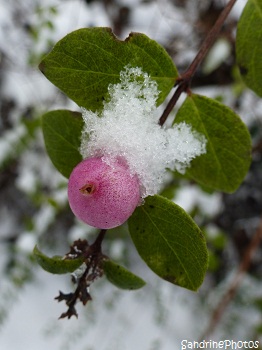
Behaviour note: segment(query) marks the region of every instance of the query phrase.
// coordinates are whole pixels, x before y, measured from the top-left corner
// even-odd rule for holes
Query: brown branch
[[[79,240],[75,241],[71,247],[70,251],[66,256],[74,254],[75,256],[75,253],[82,257],[84,257],[85,269],[81,276],[76,275],[72,275],[72,281],[77,284],[77,287],[73,293],[66,294],[60,291],[58,296],[54,298],[60,302],[64,300],[68,307],[67,311],[61,314],[60,319],[67,318],[69,319],[73,316],[78,317],[78,315],[75,306],[78,300],[82,302],[84,306],[88,301],[92,300],[89,290],[90,285],[98,278],[102,277],[103,274],[102,261],[104,257],[101,248],[103,240],[107,231],[106,229],[101,229],[96,239],[92,245],[88,244],[87,240]]]
[[[98,252],[101,252],[101,248],[102,242],[104,238],[107,231],[106,229],[101,229],[101,230],[95,241],[92,245],[93,249],[95,248]]]
[[[172,110],[176,104],[180,96],[184,92],[190,92],[189,88],[191,81],[197,70],[200,65],[204,59],[207,53],[214,43],[218,35],[222,28],[225,21],[237,0],[230,0],[227,4],[224,9],[219,16],[217,20],[203,42],[196,56],[190,65],[187,69],[177,80],[176,84],[177,88],[173,96],[166,107],[162,115],[159,120],[159,125],[163,126],[167,118]]]
[[[201,64],[207,53],[212,46],[223,26],[225,21],[232,9],[237,0],[230,0],[225,7],[223,11],[222,11],[214,25],[206,37],[200,48],[200,49],[194,60],[192,62],[185,73],[183,75],[183,79],[185,75],[190,80],[195,73],[200,64]]]
[[[238,288],[245,274],[249,268],[255,251],[258,247],[262,240],[262,219],[261,219],[258,227],[248,247],[247,248],[243,258],[236,273],[234,278],[233,278],[232,282],[222,298],[212,313],[208,328],[206,330],[202,335],[201,340],[209,338],[214,331],[217,325],[220,321],[227,307],[232,300],[236,294]]]
[[[181,94],[186,91],[186,90],[188,86],[184,83],[179,84],[178,82],[178,86],[174,94],[167,105],[162,115],[159,120],[159,125],[162,126],[165,122],[167,118],[176,104]]]

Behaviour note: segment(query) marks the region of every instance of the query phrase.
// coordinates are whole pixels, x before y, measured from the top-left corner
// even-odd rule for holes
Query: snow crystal
[[[183,122],[167,129],[159,125],[156,104],[159,93],[157,83],[138,67],[127,66],[120,74],[120,83],[108,86],[109,99],[105,102],[103,112],[97,113],[83,109],[83,117],[85,124],[82,135],[80,151],[83,157],[99,156],[109,164],[116,158],[125,159],[132,174],[136,174],[140,181],[142,198],[157,193],[165,179],[167,168],[183,173],[192,159],[201,154],[205,153],[206,140],[204,136],[192,130],[191,126]]]

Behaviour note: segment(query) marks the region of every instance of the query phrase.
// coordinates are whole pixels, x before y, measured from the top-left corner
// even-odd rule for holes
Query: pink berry
[[[124,163],[119,160],[115,160],[110,166],[100,158],[87,158],[78,164],[73,170],[70,176],[68,186],[68,198],[71,209],[76,216],[89,225],[102,229],[109,229],[123,224],[131,215],[140,201],[139,181],[136,175],[131,175],[129,169]]]

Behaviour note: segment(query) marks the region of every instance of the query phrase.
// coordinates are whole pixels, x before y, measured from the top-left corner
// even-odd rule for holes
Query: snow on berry
[[[92,226],[102,229],[109,229],[123,224],[131,215],[140,201],[139,181],[137,175],[131,175],[128,167],[125,162],[119,158],[111,161],[110,165],[106,164],[101,158],[94,157],[83,160],[76,166],[70,176],[68,186],[68,197],[70,206],[73,212],[79,219]]]
[[[159,191],[167,174],[166,169],[169,168],[183,173],[193,158],[206,152],[206,140],[204,136],[192,130],[191,126],[185,123],[178,124],[171,128],[160,127],[158,123],[159,116],[157,113],[156,102],[159,93],[156,82],[152,79],[138,67],[127,66],[120,74],[120,82],[108,87],[109,97],[104,103],[103,111],[98,113],[83,109],[83,117],[85,124],[82,136],[80,151],[83,157],[100,157],[108,165],[114,164],[115,159],[120,157],[127,162],[131,175],[136,175],[139,180],[141,197],[144,198],[149,195],[154,195]]]

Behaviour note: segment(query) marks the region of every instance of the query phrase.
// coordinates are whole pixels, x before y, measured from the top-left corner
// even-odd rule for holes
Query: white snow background
[[[234,268],[226,281],[218,288],[209,291],[205,304],[201,300],[200,295],[212,287],[207,279],[198,294],[179,288],[161,280],[147,269],[134,250],[133,254],[135,263],[132,270],[149,282],[141,291],[130,292],[120,291],[108,283],[98,282],[90,289],[94,300],[87,306],[77,305],[79,319],[57,320],[60,314],[65,311],[65,305],[53,300],[60,290],[70,292],[72,287],[67,276],[53,276],[36,267],[34,271],[34,281],[26,284],[24,288],[16,291],[1,269],[0,296],[0,307],[4,306],[7,312],[6,319],[0,328],[0,350],[57,350],[61,349],[94,350],[179,350],[181,339],[197,340],[208,324],[210,309],[219,299],[234,274]],[[9,155],[16,151],[16,144],[25,131],[19,122],[20,112],[29,104],[35,105],[40,112],[55,108],[78,108],[73,102],[65,102],[52,85],[37,69],[27,66],[28,52],[33,48],[34,52],[43,52],[49,37],[55,42],[73,30],[87,26],[111,26],[110,19],[100,2],[94,2],[87,6],[83,1],[35,0],[12,1],[0,0],[0,47],[2,52],[8,59],[8,67],[4,75],[3,94],[19,102],[16,111],[12,116],[13,128],[0,136],[0,164]],[[193,30],[190,25],[190,17],[193,22],[195,1],[189,2],[186,21],[182,10],[173,8],[167,1],[144,2],[121,0],[133,8],[130,24],[123,36],[126,37],[130,31],[142,32],[161,43],[165,43],[171,33],[176,32],[185,38],[185,47],[190,41],[190,36],[194,37]],[[23,153],[20,160],[20,172],[15,186],[29,195],[37,188],[39,181],[46,183],[52,178],[51,188],[58,203],[63,206],[67,201],[65,188],[57,189],[59,184],[67,183],[53,168],[46,154],[42,152],[38,153],[34,147],[43,147],[42,135],[39,134],[37,143]],[[39,18],[34,11],[36,2],[42,7],[55,6],[58,13],[53,19],[55,31],[51,32],[47,29],[40,31],[41,38],[35,43],[29,40],[15,21],[14,9],[19,8],[23,13],[23,20],[36,25]],[[221,199],[219,194],[207,195],[194,186],[188,185],[178,191],[176,203],[189,210],[197,203],[210,216],[219,211],[221,207]],[[29,253],[55,215],[54,208],[44,203],[33,217],[35,233],[23,232],[17,243],[17,249]],[[238,340],[244,340],[248,330],[258,321],[259,315],[253,308],[243,315],[241,306],[236,309],[232,307],[230,311],[238,318],[238,327],[229,333],[226,326],[219,326],[212,340],[222,340],[232,336]],[[7,208],[0,209],[1,228],[0,237],[18,229],[15,225],[15,220],[9,217]],[[258,283],[247,277],[241,287],[247,299],[257,293]],[[184,56],[179,54],[176,59],[190,61],[195,53],[193,45],[187,48],[181,46],[181,52],[186,51]],[[71,230],[72,240],[82,235],[84,230],[82,225],[76,221],[75,228]],[[239,1],[233,11],[232,15],[238,17],[246,1]],[[0,266],[3,266],[7,253],[5,247],[0,244]],[[115,257],[123,248],[121,241],[116,241],[114,248]],[[243,113],[252,117],[252,113],[247,102],[247,113]],[[252,100],[253,95],[247,94],[246,101]],[[206,89],[204,93],[212,95],[212,90]]]

